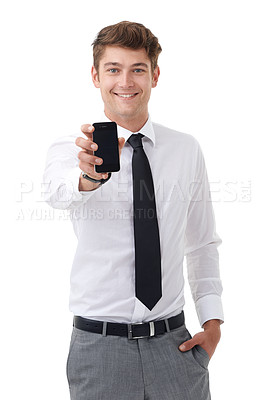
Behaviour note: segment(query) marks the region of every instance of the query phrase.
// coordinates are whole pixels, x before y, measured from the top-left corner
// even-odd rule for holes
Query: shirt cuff
[[[72,192],[72,201],[82,201],[82,202],[86,201],[92,196],[93,196],[97,189],[90,191],[79,191],[79,178],[81,174],[82,170],[78,167],[74,167],[69,173],[67,179],[68,185],[70,185],[69,190],[73,191]]]
[[[201,327],[203,327],[204,323],[212,319],[216,319],[220,320],[221,325],[224,321],[224,316],[222,304],[221,297],[217,295],[212,294],[203,297],[198,300],[195,305],[198,317]]]

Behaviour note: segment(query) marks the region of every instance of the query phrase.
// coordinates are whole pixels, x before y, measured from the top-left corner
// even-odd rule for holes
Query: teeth
[[[118,94],[118,96],[125,98],[129,98],[135,96],[135,94],[124,95],[122,94]]]

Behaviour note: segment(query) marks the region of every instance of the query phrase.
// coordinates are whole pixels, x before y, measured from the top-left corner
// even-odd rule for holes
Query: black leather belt
[[[184,312],[182,311],[181,313],[168,319],[144,323],[128,324],[115,323],[98,321],[92,320],[78,316],[74,316],[73,326],[78,329],[85,331],[101,334],[104,336],[108,335],[123,336],[128,337],[128,339],[136,339],[152,337],[158,335],[171,331],[178,328],[184,324]]]

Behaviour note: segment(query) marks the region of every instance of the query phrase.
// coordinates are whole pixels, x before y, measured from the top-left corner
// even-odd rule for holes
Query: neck
[[[118,115],[115,116],[110,114],[107,110],[104,110],[106,117],[115,122],[120,126],[132,132],[137,132],[144,126],[148,119],[148,111],[145,115],[140,115],[139,118],[135,117],[131,118],[132,117],[126,117]]]

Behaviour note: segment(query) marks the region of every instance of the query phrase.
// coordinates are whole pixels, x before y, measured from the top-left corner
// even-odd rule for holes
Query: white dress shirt
[[[135,296],[135,262],[133,216],[132,159],[133,148],[126,142],[122,150],[120,161],[120,171],[112,174],[111,180],[91,192],[81,192],[78,188],[80,172],[77,154],[82,149],[75,145],[76,136],[85,136],[81,133],[60,138],[49,148],[44,176],[44,181],[51,184],[45,200],[53,207],[60,209],[69,209],[72,223],[78,242],[71,273],[70,310],[76,315],[92,319],[111,322],[136,323],[168,318],[182,312],[184,304],[184,291],[183,260],[186,255],[188,278],[200,325],[211,319],[224,320],[221,299],[222,287],[219,272],[217,246],[222,242],[215,231],[215,224],[205,164],[198,142],[190,135],[181,133],[152,122],[149,118],[140,131],[144,136],[143,146],[149,160],[154,182],[160,238],[162,277],[162,297],[150,312]],[[132,133],[118,125],[118,137],[123,137],[127,140]],[[102,117],[101,121],[109,119]]]

